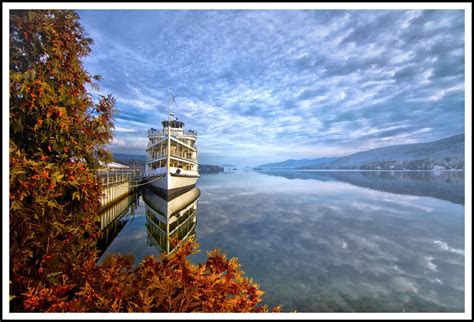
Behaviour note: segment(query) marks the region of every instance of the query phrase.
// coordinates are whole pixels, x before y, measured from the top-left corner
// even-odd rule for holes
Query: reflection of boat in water
[[[146,224],[148,237],[147,239],[149,244],[160,248],[163,253],[171,253],[184,241],[195,235],[195,231],[197,220],[197,202],[201,191],[196,187],[168,201],[161,195],[156,193],[150,189],[144,189],[142,197],[144,201],[146,209]]]

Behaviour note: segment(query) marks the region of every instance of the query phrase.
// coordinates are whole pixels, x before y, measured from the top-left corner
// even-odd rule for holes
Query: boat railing
[[[171,129],[172,134],[175,135],[180,135],[180,134],[187,137],[197,137],[197,131],[191,130],[184,131],[181,129],[176,129],[178,130]],[[160,130],[152,128],[150,129],[148,129],[148,137],[151,138],[149,137],[161,136],[166,135],[167,132],[163,129]]]
[[[185,154],[187,153],[181,153],[171,151],[170,156],[176,157],[185,160],[187,160],[198,163],[197,158],[189,157]],[[154,159],[162,158],[167,156],[167,153],[165,152],[159,153],[161,152],[157,152],[157,153],[153,155]]]
[[[197,137],[197,131],[189,130],[188,130],[184,132],[184,135],[187,136]]]
[[[164,131],[163,130],[159,130],[152,128],[150,129],[148,129],[148,137],[150,138],[152,137],[164,135]]]
[[[197,162],[197,159],[195,158],[190,157],[186,156],[186,153],[182,153],[172,152],[171,153],[170,155],[172,156],[186,160],[193,161],[193,162]]]

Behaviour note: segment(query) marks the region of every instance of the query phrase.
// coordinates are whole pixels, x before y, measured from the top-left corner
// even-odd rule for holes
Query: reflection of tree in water
[[[406,179],[416,180],[426,182],[436,182],[436,183],[456,181],[464,181],[464,171],[364,171],[360,173],[364,176],[372,178],[392,179],[397,180],[401,178]]]
[[[392,193],[432,197],[445,200],[459,204],[464,204],[464,171],[310,171],[268,171],[263,173],[270,175],[281,176],[291,179],[309,179],[323,181],[334,179],[367,188]]]

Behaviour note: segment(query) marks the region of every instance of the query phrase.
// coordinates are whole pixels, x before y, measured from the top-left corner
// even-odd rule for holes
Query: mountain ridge
[[[335,158],[323,157],[322,158],[312,159],[303,159],[299,160],[291,159],[280,162],[264,164],[257,167],[261,168],[269,168],[280,169],[295,168],[304,166],[311,165],[326,163],[334,161],[338,159],[339,158]]]
[[[464,169],[464,134],[460,134],[433,141],[421,143],[405,144],[395,145],[362,151],[338,158],[319,158],[312,161],[319,161],[311,164],[310,159],[296,160],[292,159],[280,162],[265,164],[257,167],[267,169],[277,169],[281,164],[288,165],[292,165],[297,164],[299,160],[302,164],[295,166],[287,166],[283,168],[292,169],[356,169],[379,170],[417,170],[448,169]],[[326,163],[324,160],[330,159]]]

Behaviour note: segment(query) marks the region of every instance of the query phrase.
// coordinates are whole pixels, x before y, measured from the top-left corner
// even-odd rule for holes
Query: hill
[[[295,168],[311,166],[316,165],[329,163],[338,159],[339,158],[334,158],[322,157],[324,158],[312,159],[308,159],[296,160],[292,159],[280,162],[264,164],[260,165],[256,168],[269,169],[295,169]]]
[[[118,153],[113,153],[113,157],[114,161],[121,163],[127,164],[132,161],[138,162],[142,162],[144,163],[146,159],[146,155],[133,155]]]
[[[314,164],[307,166],[302,166],[298,169],[391,169],[395,170],[400,169],[420,170],[443,169],[464,169],[464,134],[461,134],[431,142],[423,143],[396,145],[356,153],[346,156],[325,164]]]

